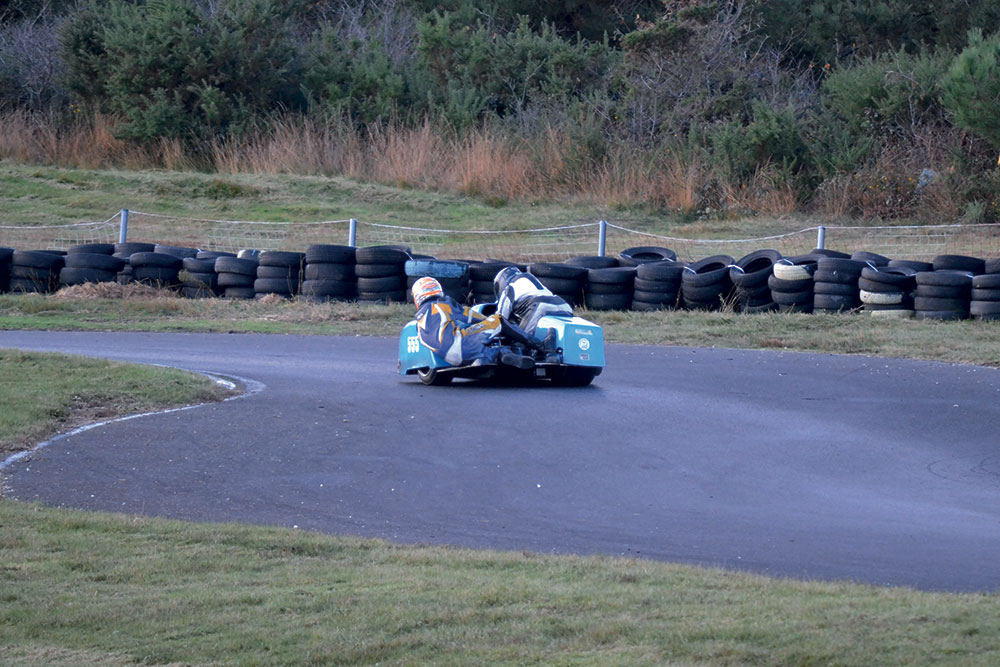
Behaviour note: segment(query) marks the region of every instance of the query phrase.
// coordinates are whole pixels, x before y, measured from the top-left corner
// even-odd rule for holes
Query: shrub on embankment
[[[0,157],[79,166],[132,166],[336,174],[480,196],[490,201],[571,197],[620,206],[648,205],[693,216],[780,214],[807,208],[838,216],[893,219],[992,221],[998,217],[996,160],[998,111],[990,102],[1000,55],[1000,38],[969,28],[998,25],[1000,1],[927,3],[859,2],[661,2],[629,0],[604,10],[585,2],[493,2],[398,0],[335,3],[262,0],[49,3],[21,0],[0,14]]]

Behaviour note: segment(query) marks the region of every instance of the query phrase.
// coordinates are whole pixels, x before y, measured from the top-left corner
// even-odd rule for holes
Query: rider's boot
[[[521,370],[529,370],[535,367],[535,361],[530,357],[518,354],[506,348],[503,348],[499,358],[501,363]]]
[[[501,319],[502,325],[501,330],[501,334],[513,342],[518,343],[526,347],[543,352],[547,351],[543,346],[542,342],[532,336],[516,325],[505,319]]]

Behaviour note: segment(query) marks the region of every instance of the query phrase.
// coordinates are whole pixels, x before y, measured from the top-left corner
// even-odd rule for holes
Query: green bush
[[[468,17],[477,16],[482,17],[487,16],[502,26],[512,27],[517,25],[521,17],[528,20],[533,29],[540,30],[547,26],[553,28],[559,35],[570,38],[578,34],[585,39],[592,41],[602,41],[605,36],[614,38],[618,32],[624,34],[635,29],[638,18],[648,20],[663,8],[663,0],[618,0],[614,2],[597,2],[587,0],[411,0],[413,5],[422,12],[445,11]]]
[[[412,72],[393,64],[380,43],[374,42],[365,44],[357,40],[346,42],[338,31],[328,25],[317,32],[304,48],[302,82],[312,110],[337,115],[345,114],[360,126],[396,116],[399,110],[411,107],[417,101],[412,92]]]
[[[934,47],[958,50],[964,47],[967,30],[975,26],[996,26],[1000,21],[1000,0],[982,0],[975,2],[963,0],[824,0],[813,2],[798,0],[768,0],[756,2],[766,32],[771,42],[788,48],[794,61],[804,64],[813,63],[817,68],[856,58],[866,58],[901,50],[913,53],[923,48]]]
[[[952,114],[957,125],[982,137],[996,149],[1000,149],[1000,106],[996,103],[1000,96],[1000,35],[984,37],[980,29],[970,31],[969,44],[955,59],[944,80],[943,103]]]
[[[720,173],[735,183],[745,181],[763,167],[769,167],[787,181],[793,181],[800,177],[804,177],[811,168],[809,152],[804,139],[804,131],[792,107],[773,107],[764,102],[758,101],[752,105],[752,119],[746,125],[732,120],[712,126],[706,134],[712,150],[713,163]]]
[[[481,99],[485,104],[480,113],[491,113],[501,117],[519,112],[536,103],[566,102],[582,96],[598,82],[603,60],[609,56],[606,44],[593,44],[580,40],[572,42],[561,39],[551,26],[544,25],[537,31],[532,29],[526,17],[522,17],[516,28],[507,32],[493,30],[484,24],[469,25],[459,14],[435,12],[424,18],[419,27],[420,40],[418,50],[420,64],[437,87],[439,103],[454,98],[457,91],[466,91],[458,99]]]
[[[154,0],[138,5],[119,0],[92,2],[64,25],[61,43],[68,66],[67,84],[71,91],[95,108],[120,115],[126,121],[120,128],[121,137],[145,142],[161,138],[181,138],[194,145],[213,137],[236,132],[256,114],[265,114],[272,108],[300,108],[298,60],[290,28],[293,5],[275,0],[224,0],[212,14],[206,14],[191,0]]]
[[[834,67],[823,83],[822,90],[824,100],[832,111],[842,117],[856,134],[897,135],[913,136],[915,129],[927,124],[940,125],[946,122],[943,109],[939,101],[942,93],[942,82],[955,54],[946,49],[910,54],[904,51],[889,53],[866,59],[851,67]]]

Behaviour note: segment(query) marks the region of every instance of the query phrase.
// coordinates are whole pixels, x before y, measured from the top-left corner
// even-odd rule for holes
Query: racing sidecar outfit
[[[533,336],[541,317],[548,315],[558,315],[573,316],[572,307],[563,299],[557,296],[547,288],[533,275],[515,270],[506,283],[497,285],[497,313],[502,317],[512,321],[529,334]],[[498,279],[502,280],[507,277],[498,275]]]
[[[501,332],[501,321],[499,315],[485,316],[467,307],[462,306],[449,297],[444,296],[424,302],[418,309],[415,316],[418,332],[421,342],[454,367],[480,360],[484,363],[490,363],[496,360],[500,350],[496,347],[487,347],[488,343]]]

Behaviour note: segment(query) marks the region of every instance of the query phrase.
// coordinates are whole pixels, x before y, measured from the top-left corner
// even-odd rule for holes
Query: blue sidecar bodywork
[[[416,320],[412,320],[405,325],[400,335],[398,368],[401,375],[416,374],[425,385],[446,384],[456,377],[486,379],[498,376],[531,377],[548,380],[563,386],[585,386],[602,372],[605,362],[603,328],[578,316],[560,316],[542,316],[534,335],[542,339],[551,330],[555,330],[557,354],[537,358],[534,368],[528,371],[516,370],[498,363],[479,365],[453,366],[422,344],[418,335]],[[498,338],[494,344],[509,345],[517,352],[527,354],[532,352]]]

